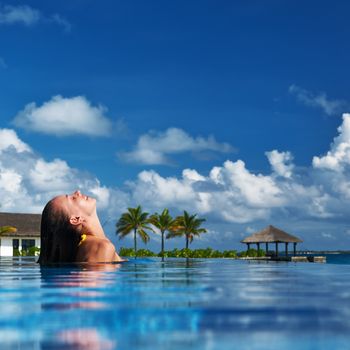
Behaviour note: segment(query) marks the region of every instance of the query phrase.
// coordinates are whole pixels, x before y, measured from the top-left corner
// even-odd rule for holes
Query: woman
[[[69,195],[61,195],[54,198],[46,204],[42,214],[41,225],[41,252],[38,262],[41,264],[60,263],[79,262],[106,262],[123,261],[116,252],[114,246],[111,242],[105,235],[96,212],[96,199],[80,194],[80,191],[76,191]]]

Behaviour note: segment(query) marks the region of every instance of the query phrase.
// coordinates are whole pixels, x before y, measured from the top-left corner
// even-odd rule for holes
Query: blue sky
[[[126,207],[141,204],[149,213],[168,207],[175,216],[185,209],[207,219],[208,234],[193,243],[193,247],[244,248],[238,243],[244,236],[272,224],[304,239],[303,247],[310,249],[348,249],[350,245],[349,207],[350,201],[350,133],[348,83],[349,29],[346,17],[350,10],[348,2],[312,1],[302,2],[288,1],[105,1],[75,0],[55,2],[31,1],[3,1],[0,5],[0,180],[1,211],[39,212],[50,197],[79,188],[97,197],[101,221],[106,222],[106,233],[119,245],[130,246],[132,241],[116,242],[113,225]],[[159,244],[159,236],[153,235],[149,247],[156,250]],[[183,247],[181,239],[167,242],[169,247]]]

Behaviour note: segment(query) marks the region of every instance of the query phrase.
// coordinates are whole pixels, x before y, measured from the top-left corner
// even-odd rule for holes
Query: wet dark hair
[[[53,199],[47,203],[42,212],[41,225],[41,246],[40,255],[38,261],[39,264],[66,263],[75,262],[79,242],[80,238],[80,234],[74,226],[70,224],[68,214],[61,209],[54,208]]]

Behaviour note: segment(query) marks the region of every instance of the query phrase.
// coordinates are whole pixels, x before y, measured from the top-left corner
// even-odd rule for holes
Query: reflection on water
[[[340,265],[235,261],[227,259],[203,260],[168,259],[163,262],[156,259],[140,259],[120,264],[89,264],[58,266],[41,268],[30,258],[0,259],[0,302],[2,306],[0,317],[0,337],[3,349],[210,349],[269,349],[273,348],[294,349],[345,349],[350,339],[350,310],[349,275],[348,266]]]
[[[87,350],[108,350],[116,348],[116,342],[102,338],[100,334],[95,328],[85,328],[80,329],[69,329],[61,331],[58,333],[51,343],[41,344],[43,348],[62,348],[66,349]]]
[[[107,308],[107,305],[102,301],[96,301],[97,298],[103,300],[104,294],[103,288],[108,284],[113,284],[116,282],[115,278],[111,279],[107,279],[106,272],[114,272],[120,268],[121,264],[77,264],[65,266],[40,267],[42,287],[58,289],[63,292],[59,302],[53,302],[49,301],[41,305],[43,309],[71,309],[75,308],[90,309]]]

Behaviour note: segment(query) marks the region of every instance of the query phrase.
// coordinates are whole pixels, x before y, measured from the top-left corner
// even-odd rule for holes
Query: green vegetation
[[[21,256],[21,251],[19,249],[15,249],[14,247],[13,252],[13,256],[17,256],[15,257],[20,256]]]
[[[122,248],[124,247],[120,248],[119,255],[125,257],[135,257],[135,250],[132,248]],[[155,257],[158,255],[153,252],[147,249],[139,249],[137,252],[137,256],[142,257]]]
[[[176,248],[170,251],[164,251],[164,253],[160,252],[157,254],[147,249],[141,249],[137,251],[137,256],[141,257],[162,257],[187,258],[237,258],[238,254],[235,250],[226,250],[222,252],[208,247],[209,248],[203,249],[197,249],[193,250],[186,248],[180,250]],[[131,248],[124,248],[122,247],[119,252],[120,255],[124,257],[135,257],[135,250]]]
[[[180,250],[176,249],[176,248],[171,251],[169,251],[165,252],[165,256],[168,257],[175,257],[196,258],[236,258],[238,253],[234,250],[226,251],[222,252],[217,250],[213,250],[213,249],[209,247],[205,249],[197,249],[193,250],[186,248]]]
[[[239,255],[241,257],[264,257],[266,255],[265,251],[261,249],[258,250],[254,249],[249,249],[249,250],[241,252]]]
[[[31,247],[27,249],[18,250],[20,249],[13,249],[13,256],[35,256],[39,255],[40,251],[40,248],[38,247]]]

